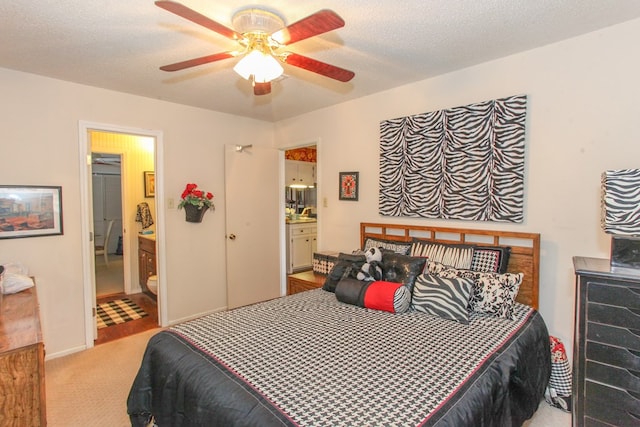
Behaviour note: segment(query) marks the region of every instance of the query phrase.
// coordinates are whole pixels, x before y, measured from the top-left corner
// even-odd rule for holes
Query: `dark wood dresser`
[[[46,426],[45,378],[44,373],[44,350],[36,289],[32,288],[13,294],[3,296],[0,310],[0,426]]]
[[[576,276],[576,298],[573,366],[573,426],[640,426],[640,271],[611,269],[608,259],[573,257]]]

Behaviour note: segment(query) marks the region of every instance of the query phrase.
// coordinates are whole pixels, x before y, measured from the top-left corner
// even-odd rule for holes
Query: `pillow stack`
[[[358,281],[355,276],[366,260],[363,255],[350,255],[340,254],[338,261],[328,276],[323,288],[336,294],[337,299],[342,302],[368,308],[398,313],[406,311],[410,306],[414,283],[425,267],[426,259],[413,257],[397,253],[390,250],[383,250],[382,263],[383,276],[381,281]]]
[[[380,247],[382,252],[382,281],[358,281],[356,275],[367,261],[363,254],[340,254],[336,263],[327,276],[323,289],[335,293],[338,301],[367,308],[397,313],[401,313],[410,309],[468,325],[470,311],[511,320],[516,297],[523,278],[523,273],[506,273],[510,252],[510,247],[467,245],[447,245],[423,241],[405,242],[366,239],[365,248]]]
[[[504,318],[511,319],[516,297],[524,276],[523,273],[503,273],[505,274],[477,272],[469,270],[462,270],[449,267],[437,262],[429,261],[424,276],[433,275],[443,278],[453,279],[457,278],[470,279],[473,284],[472,291],[469,302],[470,308],[476,312]]]

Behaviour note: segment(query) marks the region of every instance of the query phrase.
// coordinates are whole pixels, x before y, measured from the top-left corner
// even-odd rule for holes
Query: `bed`
[[[177,325],[156,334],[150,340],[128,398],[128,412],[133,426],[147,426],[151,421],[160,426],[398,426],[421,425],[452,426],[517,426],[532,416],[543,396],[550,373],[549,337],[543,320],[536,310],[538,298],[539,235],[534,233],[363,223],[361,227],[361,249],[369,238],[401,243],[422,242],[510,248],[507,272],[524,272],[517,298],[507,319],[470,310],[467,324],[411,309],[394,313],[341,302],[332,291],[316,289],[224,312],[217,313]]]

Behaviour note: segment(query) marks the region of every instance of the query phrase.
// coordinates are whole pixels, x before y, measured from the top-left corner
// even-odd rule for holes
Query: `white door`
[[[284,207],[280,202],[280,158],[283,154],[276,149],[261,147],[247,147],[239,151],[235,145],[226,145],[225,151],[226,235],[227,277],[227,307],[233,308],[271,299],[281,296],[280,273],[280,223],[284,213]]]

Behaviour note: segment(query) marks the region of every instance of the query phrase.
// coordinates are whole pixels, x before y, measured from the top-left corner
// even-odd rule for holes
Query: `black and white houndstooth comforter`
[[[535,411],[546,387],[550,368],[547,330],[539,314],[525,306],[517,305],[513,321],[472,314],[469,326],[415,311],[399,314],[370,310],[338,302],[333,294],[319,289],[208,316],[175,326],[152,337],[128,399],[128,409],[133,425],[144,425],[152,415],[158,426],[246,426],[294,425],[307,426],[414,426],[418,425],[493,426],[519,425]]]

